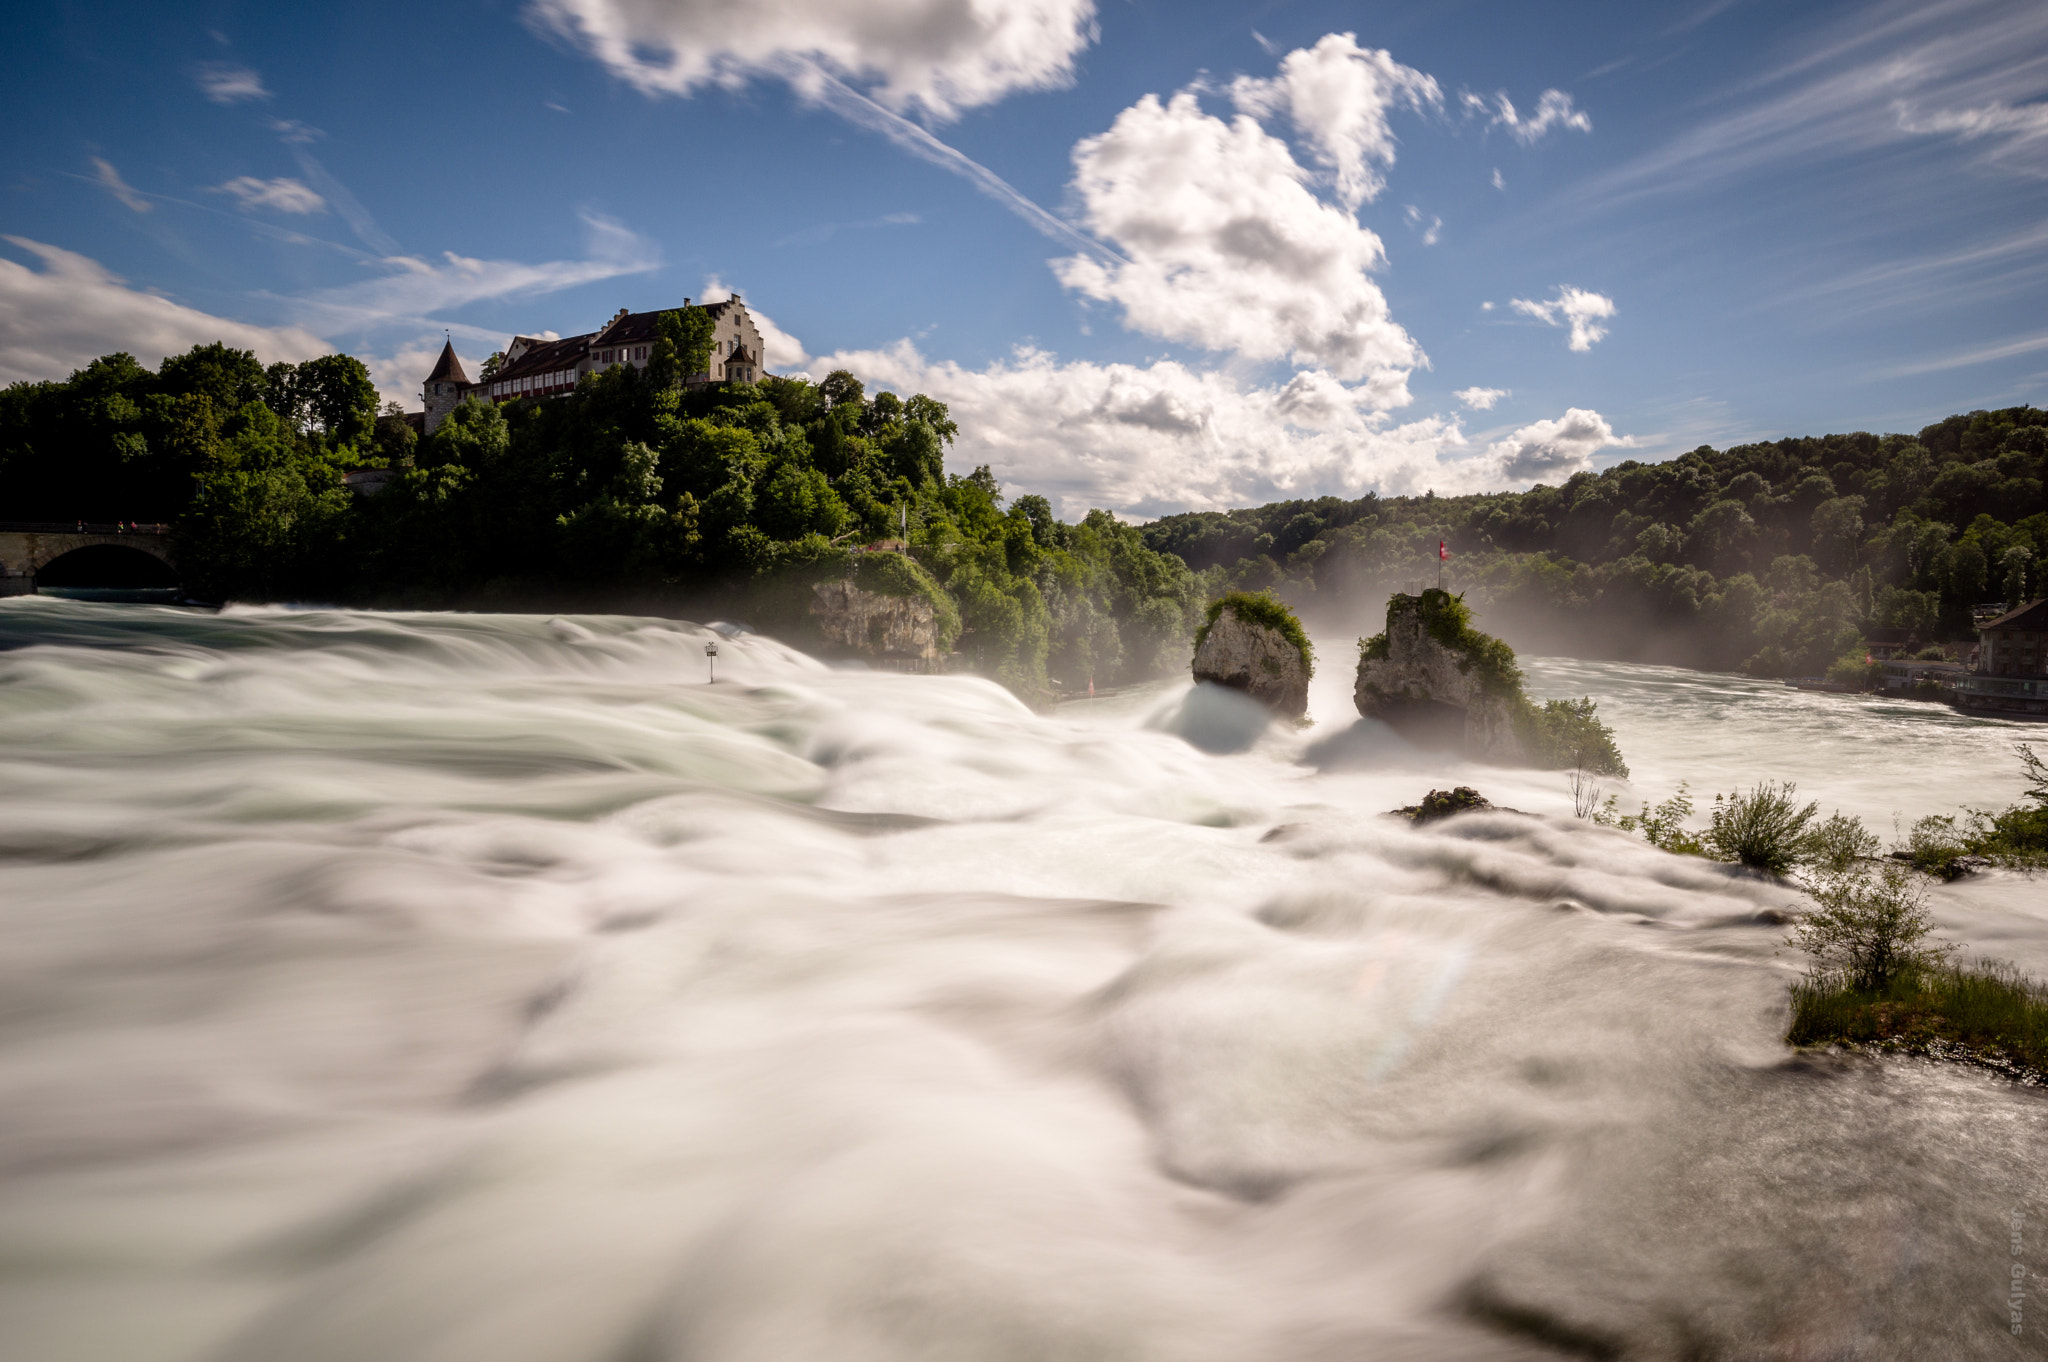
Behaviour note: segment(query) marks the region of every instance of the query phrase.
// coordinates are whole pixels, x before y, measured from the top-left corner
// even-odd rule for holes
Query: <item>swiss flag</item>
[[[1447,560],[1449,556],[1445,540],[1440,540],[1439,547],[1439,556],[1440,560]]]

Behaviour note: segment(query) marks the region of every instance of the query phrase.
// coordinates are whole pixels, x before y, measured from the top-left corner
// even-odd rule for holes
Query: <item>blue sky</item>
[[[1914,429],[1953,411],[2044,400],[2048,355],[2048,5],[1972,0],[1925,3],[1163,3],[1158,0],[451,0],[438,6],[28,5],[0,20],[0,73],[13,135],[0,155],[0,381],[60,376],[97,353],[127,348],[146,363],[216,335],[279,359],[339,348],[364,357],[389,395],[410,401],[445,328],[473,364],[515,332],[572,334],[635,311],[737,288],[782,337],[768,359],[783,372],[852,367],[875,383],[943,397],[963,424],[956,464],[991,463],[1007,486],[1139,516],[1293,496],[1524,486],[1615,461],[1787,434]]]

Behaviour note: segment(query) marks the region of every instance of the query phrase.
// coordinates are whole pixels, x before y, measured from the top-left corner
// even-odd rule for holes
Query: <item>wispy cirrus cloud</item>
[[[479,259],[444,251],[438,259],[398,254],[378,261],[381,277],[280,300],[302,325],[323,334],[352,335],[389,327],[436,327],[436,316],[482,301],[539,296],[593,282],[653,271],[663,263],[654,243],[613,220],[589,212],[581,216],[589,237],[589,248],[583,259],[536,262]]]
[[[209,62],[196,67],[193,72],[193,79],[204,96],[212,102],[223,105],[272,98],[257,71],[242,65],[228,62]]]
[[[152,205],[148,198],[127,184],[116,168],[104,159],[94,156],[89,160],[93,168],[92,180],[102,186],[118,202],[135,213],[146,214],[152,210]]]
[[[294,215],[306,215],[324,211],[327,205],[323,197],[299,180],[283,177],[266,180],[249,176],[239,176],[214,187],[214,192],[230,195],[243,210],[265,208]]]
[[[1773,166],[1788,166],[1880,150],[1919,140],[1949,138],[2048,176],[2048,138],[2044,138],[2039,100],[2048,92],[2048,27],[2035,0],[1878,0],[1825,29],[1806,45],[1716,97],[1713,113],[1663,145],[1588,182],[1577,195],[1587,209],[1606,208],[1649,193],[1708,191],[1726,179]]]

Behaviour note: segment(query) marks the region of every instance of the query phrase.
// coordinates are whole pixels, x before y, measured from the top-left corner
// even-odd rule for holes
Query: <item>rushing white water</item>
[[[1260,728],[1234,696],[1171,686],[1034,715],[988,682],[832,670],[757,635],[720,637],[718,684],[705,685],[704,628],[640,619],[181,610],[26,598],[0,610],[0,1356],[43,1362],[205,1359],[696,1362],[766,1359],[1857,1358],[2039,1357],[2048,1302],[2008,1329],[2010,1265],[2048,1266],[2048,1097],[1978,1071],[1913,1061],[1794,1057],[1783,1047],[1786,891],[1576,821],[1558,775],[1462,767],[1349,718],[1344,675],[1319,677],[1314,729]],[[2009,726],[1660,668],[1538,660],[1528,667],[1540,694],[1595,694],[1649,797],[1777,779],[1880,824],[2016,793]],[[2048,904],[2032,881],[2000,875],[1940,895],[1943,925],[1973,945],[2048,973]],[[1456,782],[1521,810],[1417,830],[1378,813]],[[2008,1253],[2013,1211],[2028,1216],[2024,1256]]]

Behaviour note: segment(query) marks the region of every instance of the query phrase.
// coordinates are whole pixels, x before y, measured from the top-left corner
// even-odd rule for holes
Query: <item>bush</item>
[[[1195,633],[1195,646],[1198,650],[1226,608],[1240,621],[1267,628],[1279,633],[1296,648],[1306,676],[1313,676],[1314,656],[1310,641],[1299,621],[1288,607],[1268,592],[1229,592],[1210,603],[1204,622]]]
[[[1927,815],[1916,822],[1909,833],[1905,853],[1911,864],[1917,869],[1945,880],[1955,878],[1963,872],[1958,863],[1970,852],[1955,815]]]
[[[1882,991],[1903,972],[1937,965],[1958,947],[1944,942],[1928,943],[1933,926],[1924,891],[1909,868],[1897,863],[1886,863],[1874,875],[1864,870],[1826,878],[1809,893],[1815,906],[1796,921],[1786,941],[1813,958],[1819,975],[1839,975],[1851,988]]]
[[[1676,854],[1703,855],[1705,849],[1698,837],[1684,828],[1683,824],[1692,815],[1695,806],[1690,797],[1688,784],[1682,782],[1671,799],[1655,806],[1646,805],[1635,815],[1617,815],[1617,798],[1610,795],[1593,819],[1595,823],[1628,832],[1640,831],[1647,841],[1662,850]]]
[[[1881,848],[1880,839],[1853,816],[1837,813],[1809,834],[1800,860],[1825,875],[1840,875],[1850,872],[1860,864],[1877,856]]]
[[[1800,807],[1795,802],[1796,784],[1764,781],[1745,794],[1717,795],[1704,842],[1709,853],[1715,857],[1781,877],[1805,857],[1810,827],[1818,812],[1817,802]]]

